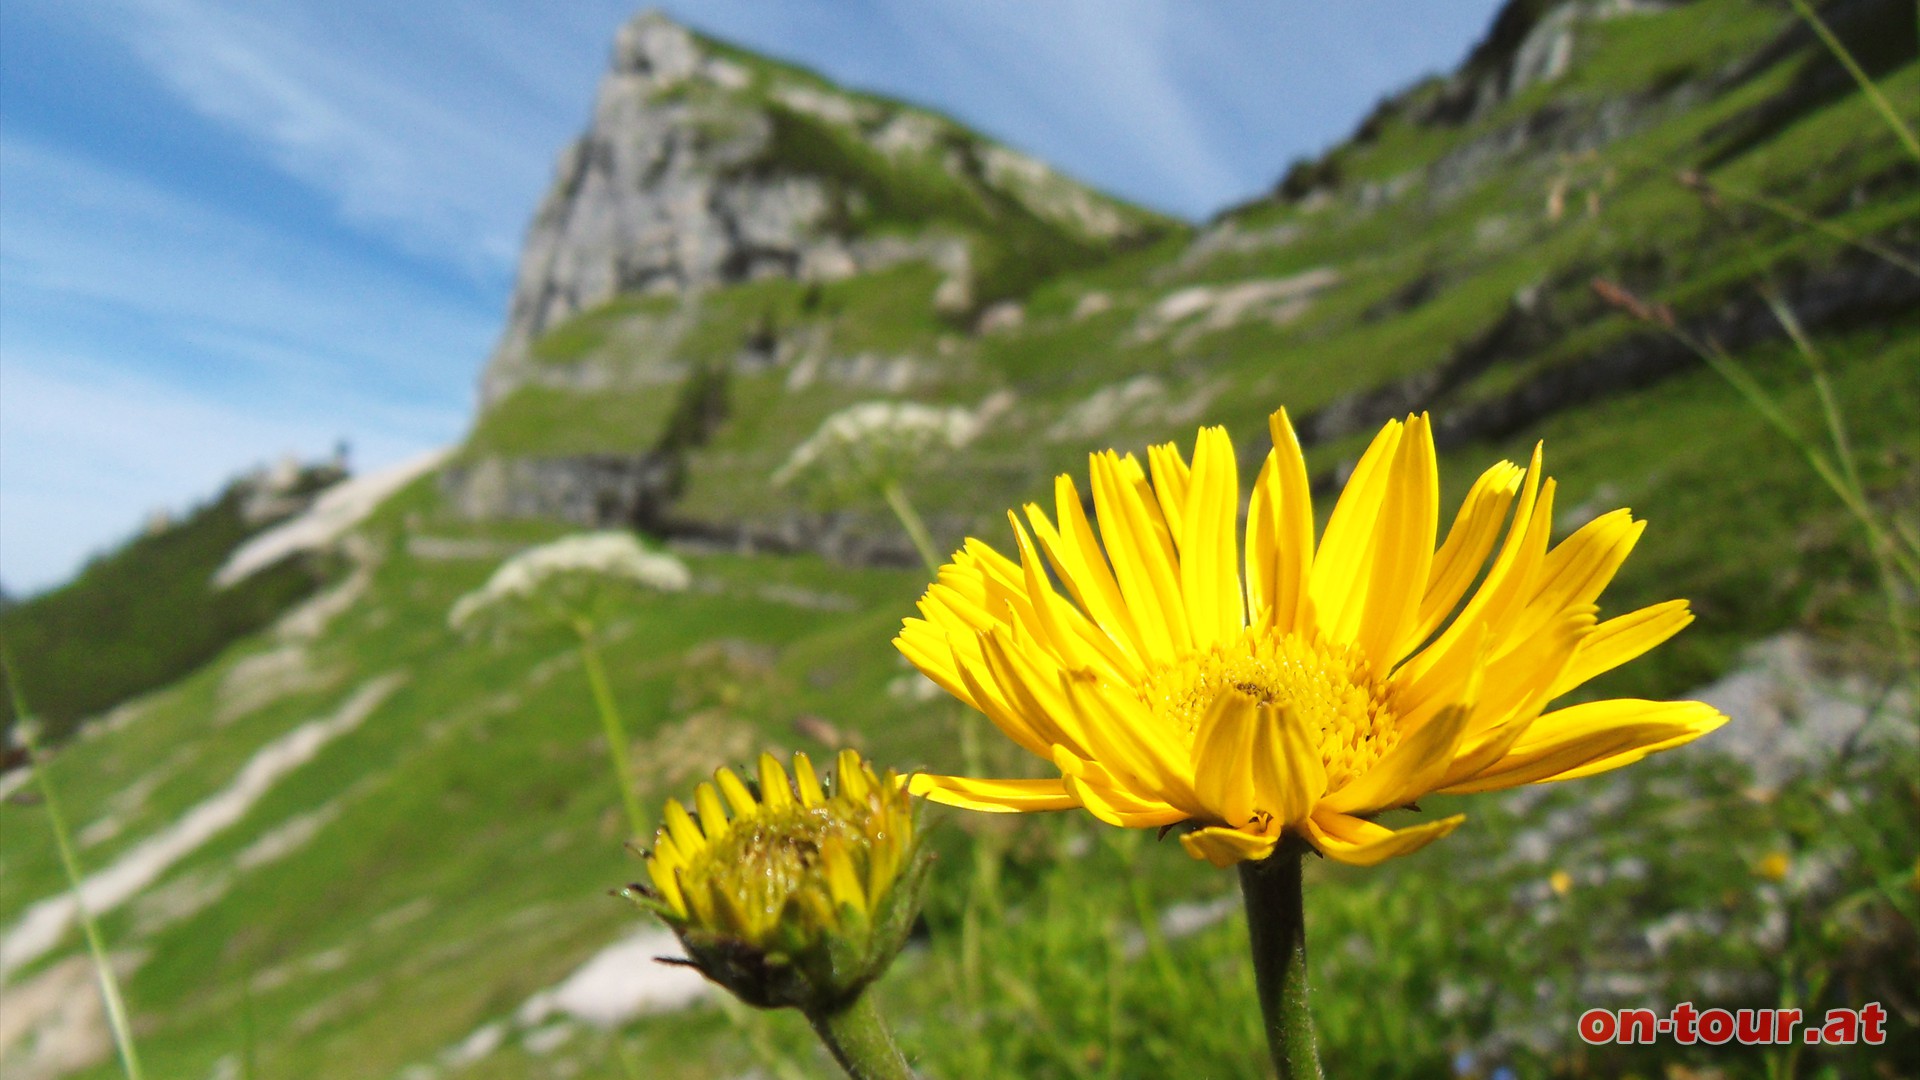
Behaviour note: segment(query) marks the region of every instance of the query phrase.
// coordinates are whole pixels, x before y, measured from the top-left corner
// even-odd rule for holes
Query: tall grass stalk
[[[132,1080],[144,1080],[123,994],[96,921],[86,904],[82,887],[83,877],[53,782],[45,765],[16,672],[5,646],[0,646],[0,671],[5,673],[16,721],[15,729],[38,787],[92,961],[107,1018],[125,1076]]]
[[[966,906],[962,912],[960,973],[963,999],[970,1012],[977,1016],[984,1002],[983,951],[983,923],[988,916],[1001,914],[998,882],[1005,841],[996,830],[986,830],[977,835],[971,847],[973,867]],[[942,561],[925,525],[898,480],[887,480],[881,494],[908,535],[931,577],[938,577]],[[964,767],[969,775],[981,775],[984,760],[979,733],[980,715],[962,709],[957,721]]]
[[[1666,327],[1740,392],[1769,423],[1791,440],[1814,470],[1842,501],[1867,535],[1887,608],[1889,624],[1901,670],[1913,675],[1916,664],[1915,646],[1907,623],[1904,590],[1920,591],[1920,541],[1890,513],[1883,521],[1867,495],[1845,417],[1834,392],[1825,359],[1776,282],[1768,262],[1737,222],[1727,221],[1755,276],[1757,292],[1793,345],[1808,371],[1810,384],[1819,403],[1831,455],[1819,450],[1789,421],[1780,405],[1716,342],[1695,340],[1672,324]],[[1726,219],[1718,188],[1696,175],[1683,173],[1679,182],[1700,194],[1704,207]],[[1848,241],[1920,277],[1920,267],[1871,241]],[[1796,211],[1788,220],[1833,235],[1820,221]],[[1772,200],[1748,198],[1748,202],[1779,212]],[[1831,46],[1846,54],[1837,40]]]
[[[1842,227],[1814,216],[1789,203],[1755,191],[1751,191],[1716,180],[1709,180],[1690,169],[1679,173],[1679,183],[1700,194],[1710,207],[1717,209],[1716,201],[1722,199],[1767,212],[1796,226],[1818,232],[1832,240],[1871,255],[1916,277],[1920,277],[1920,262],[1891,247],[1870,237],[1860,236]]]
[[[1798,14],[1809,26],[1854,79],[1872,106],[1876,109],[1916,161],[1920,161],[1920,138],[1899,116],[1890,103],[1847,48],[1819,16],[1807,0],[1789,0]]]
[[[1864,490],[1844,420],[1825,373],[1825,363],[1784,301],[1770,285],[1762,285],[1762,295],[1810,369],[1810,381],[1820,402],[1832,453],[1818,445],[1789,418],[1780,402],[1718,342],[1686,331],[1663,305],[1650,304],[1613,282],[1596,279],[1593,287],[1604,300],[1650,325],[1659,328],[1702,359],[1744,398],[1753,410],[1792,444],[1816,475],[1829,487],[1865,533],[1881,579],[1896,656],[1902,670],[1911,674],[1915,669],[1912,635],[1907,625],[1903,588],[1920,589],[1920,550],[1896,526],[1883,521]]]

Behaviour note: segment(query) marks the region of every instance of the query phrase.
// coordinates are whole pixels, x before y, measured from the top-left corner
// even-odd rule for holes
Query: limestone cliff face
[[[621,27],[584,136],[565,149],[527,237],[505,331],[483,378],[483,400],[491,404],[536,376],[528,352],[540,334],[621,294],[681,293],[773,275],[826,281],[908,259],[928,259],[949,276],[942,301],[955,312],[973,306],[971,231],[991,231],[993,216],[1011,214],[1058,233],[1065,242],[1103,248],[1159,225],[1155,219],[1062,177],[1043,163],[989,142],[936,114],[839,88],[809,73],[714,43],[652,11]],[[910,198],[890,184],[911,175]]]

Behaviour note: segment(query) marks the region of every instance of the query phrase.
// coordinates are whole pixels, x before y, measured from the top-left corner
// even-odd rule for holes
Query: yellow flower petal
[[[793,757],[793,771],[802,806],[810,808],[819,806],[827,801],[826,796],[808,756],[801,752],[796,752]]]
[[[706,840],[681,803],[676,800],[668,800],[663,809],[663,820],[669,836],[683,856],[691,857],[707,847]]]
[[[1565,610],[1591,605],[1620,566],[1645,528],[1645,522],[1635,522],[1624,509],[1595,518],[1546,554],[1538,572],[1540,581],[1525,610],[1508,632],[1515,637],[1529,636]]]
[[[1373,866],[1389,858],[1411,853],[1452,832],[1466,818],[1463,814],[1395,831],[1364,819],[1324,810],[1307,820],[1307,836],[1318,850],[1335,861],[1358,866]]]
[[[1719,727],[1727,718],[1702,702],[1663,702],[1615,699],[1574,706],[1539,717],[1503,758],[1463,781],[1449,785],[1444,791],[1460,793],[1493,790],[1596,772],[1634,762],[1655,750],[1677,745]]]
[[[1310,625],[1308,590],[1314,557],[1313,512],[1304,458],[1284,407],[1271,415],[1269,423],[1273,446],[1256,481],[1249,507],[1246,548],[1249,620],[1267,632],[1285,634]]]
[[[1365,608],[1368,584],[1361,571],[1369,558],[1375,523],[1381,511],[1404,426],[1395,420],[1384,427],[1361,458],[1333,510],[1315,558],[1310,585],[1310,595],[1318,628],[1323,638],[1343,645],[1355,642]]]
[[[1410,644],[1430,638],[1456,606],[1484,566],[1525,473],[1511,462],[1501,461],[1481,475],[1469,491],[1439,551],[1435,554],[1414,632],[1410,636]]]
[[[900,634],[894,638],[893,644],[918,670],[942,689],[968,706],[979,709],[966,688],[954,658],[954,650],[947,632],[922,619],[906,619]]]
[[[1100,783],[1091,777],[1070,775],[1063,776],[1063,783],[1081,807],[1100,820],[1119,827],[1136,828],[1150,828],[1179,823],[1188,819],[1190,813],[1181,809],[1157,803],[1133,799],[1121,788]]]
[[[687,915],[687,907],[680,890],[675,872],[676,867],[656,857],[651,857],[646,860],[646,867],[656,892],[676,913],[683,917]]]
[[[1109,684],[1062,673],[1059,683],[1070,704],[1070,713],[1062,719],[1062,726],[1071,743],[1086,749],[1080,756],[1100,762],[1109,773],[1126,779],[1138,793],[1154,800],[1198,809],[1198,799],[1194,796],[1187,750],[1160,725],[1153,723],[1151,714],[1136,700],[1113,692]]]
[[[1251,775],[1257,805],[1281,826],[1295,824],[1309,815],[1325,792],[1327,784],[1326,772],[1313,736],[1307,729],[1297,710],[1289,704],[1262,705],[1251,755]]]
[[[1225,868],[1241,862],[1261,860],[1270,855],[1279,835],[1263,835],[1245,830],[1214,826],[1204,828],[1182,835],[1180,839],[1183,847],[1194,857],[1204,859],[1217,868]]]
[[[1330,811],[1344,813],[1377,811],[1403,805],[1427,793],[1452,762],[1473,707],[1471,700],[1449,706],[1401,741],[1358,780],[1322,799],[1319,805]]]
[[[1644,608],[1601,623],[1584,637],[1570,662],[1550,691],[1549,697],[1556,697],[1641,655],[1667,640],[1694,621],[1686,600],[1674,600]]]
[[[870,772],[863,766],[860,756],[853,750],[847,749],[839,752],[836,758],[834,778],[837,793],[843,793],[855,801],[864,802],[875,792]]]
[[[1056,509],[1059,521],[1057,530],[1036,507],[1028,506],[1028,518],[1056,573],[1082,611],[1114,642],[1128,660],[1123,672],[1132,679],[1141,675],[1145,648],[1131,612],[1087,518],[1076,486],[1068,475],[1056,477]]]
[[[1388,471],[1381,505],[1367,544],[1369,554],[1360,571],[1365,581],[1365,598],[1353,639],[1362,651],[1387,666],[1398,661],[1415,624],[1433,556],[1438,514],[1438,472],[1429,424],[1425,414],[1409,418]]]
[[[1061,779],[985,779],[920,773],[909,780],[909,790],[913,795],[927,798],[932,801],[964,808],[992,812],[1021,812],[1070,809],[1079,805],[1066,791]]]
[[[1149,471],[1153,486],[1153,492],[1177,548],[1183,546],[1182,529],[1185,519],[1184,508],[1188,495],[1191,473],[1176,444],[1167,443],[1149,446]]]
[[[729,768],[719,768],[714,775],[720,791],[725,797],[735,816],[752,814],[757,810],[758,804],[749,789]]]
[[[1015,532],[1026,592],[1050,650],[1062,666],[1073,669],[1096,669],[1117,678],[1127,664],[1124,656],[1110,639],[1087,626],[1084,616],[1053,590],[1031,538],[1016,517],[1009,511],[1008,518]]]
[[[760,786],[760,800],[766,807],[778,809],[793,805],[793,798],[787,775],[773,755],[763,752],[758,761],[758,770]]]
[[[1259,716],[1255,700],[1231,688],[1216,698],[1195,732],[1193,756],[1194,790],[1201,804],[1218,820],[1233,826],[1242,826],[1252,819],[1256,808],[1252,768],[1253,747]]]
[[[1407,661],[1403,669],[1395,674],[1396,681],[1417,682],[1432,668],[1448,661],[1467,636],[1493,631],[1489,613],[1495,606],[1497,599],[1518,589],[1530,572],[1524,564],[1541,485],[1543,447],[1536,446],[1531,463],[1524,476],[1523,485],[1506,538],[1484,578],[1460,612],[1435,641]],[[1494,640],[1482,646],[1491,648],[1501,643]]]
[[[1181,529],[1180,564],[1181,590],[1190,621],[1193,647],[1204,651],[1238,639],[1245,623],[1237,546],[1238,471],[1234,448],[1224,428],[1214,427],[1201,430],[1196,442],[1193,467],[1185,505],[1185,522]]]
[[[1045,760],[1050,753],[1049,747],[1056,739],[1044,736],[1038,732],[1009,705],[995,678],[982,650],[980,659],[961,667],[961,674],[972,698],[981,712],[1006,735],[1023,748]],[[983,642],[988,635],[982,635]]]
[[[725,835],[729,825],[729,820],[721,803],[719,796],[712,785],[708,783],[702,783],[696,788],[695,801],[699,816],[699,823],[709,842],[715,841]]]
[[[819,855],[821,865],[831,898],[836,907],[851,906],[865,915],[868,911],[866,895],[845,844],[837,836],[828,836],[821,842]]]
[[[1092,457],[1093,493],[1102,536],[1112,557],[1114,571],[1127,605],[1134,610],[1150,662],[1169,663],[1191,646],[1187,617],[1180,595],[1172,545],[1156,505],[1143,500],[1133,478],[1139,467],[1131,458],[1120,459],[1110,451]]]

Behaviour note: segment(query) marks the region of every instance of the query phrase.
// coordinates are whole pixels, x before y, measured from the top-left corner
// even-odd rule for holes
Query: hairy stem
[[[1294,844],[1282,844],[1267,859],[1240,863],[1239,869],[1257,986],[1271,1057],[1281,1080],[1318,1080],[1321,1076],[1309,998],[1302,886],[1303,851]]]
[[[853,1080],[914,1080],[914,1074],[893,1040],[891,1033],[867,994],[862,994],[837,1012],[807,1013],[814,1029],[835,1059]]]

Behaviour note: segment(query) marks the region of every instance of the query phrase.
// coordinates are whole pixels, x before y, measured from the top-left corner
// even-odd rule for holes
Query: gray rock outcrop
[[[1002,206],[1080,243],[1104,245],[1159,226],[1159,220],[1063,177],[1043,163],[992,143],[933,113],[837,87],[804,71],[717,45],[656,12],[646,12],[620,28],[586,133],[559,156],[554,182],[529,228],[505,330],[481,380],[483,407],[541,376],[530,349],[544,331],[624,294],[678,294],[770,276],[828,281],[906,261],[926,261],[948,277],[940,292],[946,308],[964,310],[974,302],[966,223],[940,219],[940,207],[971,206],[985,229]],[[890,169],[906,170],[923,187],[930,167],[946,174],[955,190],[938,198],[890,191]],[[885,230],[865,229],[882,218]]]

